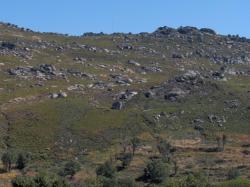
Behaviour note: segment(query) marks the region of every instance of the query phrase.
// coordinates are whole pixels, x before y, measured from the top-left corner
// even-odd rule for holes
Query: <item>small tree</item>
[[[174,176],[177,174],[178,170],[178,165],[176,160],[173,160],[174,168]]]
[[[218,151],[221,151],[221,137],[220,136],[216,136],[217,148]]]
[[[81,167],[79,163],[75,161],[71,161],[67,162],[64,166],[63,173],[62,172],[63,176],[67,176],[68,175],[72,177],[79,171],[80,171]]]
[[[125,168],[130,165],[130,164],[133,159],[133,154],[129,153],[124,153],[119,159],[121,162],[122,160],[122,167]]]
[[[227,142],[227,136],[224,134],[223,133],[222,140],[222,145],[223,151]]]
[[[136,137],[135,137],[131,139],[132,151],[133,156],[134,154],[136,149],[140,144],[140,139]]]
[[[116,171],[114,167],[111,162],[105,162],[105,163],[99,166],[96,170],[97,177],[98,176],[103,176],[109,178],[113,178],[115,177],[115,173]]]
[[[27,165],[28,162],[30,158],[29,154],[21,153],[19,153],[17,157],[16,165],[17,169],[21,169],[20,170],[24,169]]]
[[[157,145],[157,148],[159,152],[163,157],[168,159],[170,158],[171,150],[172,148],[170,143],[165,141],[166,140],[160,140]]]
[[[158,160],[154,160],[148,164],[144,170],[144,177],[148,180],[154,183],[160,183],[166,178],[168,174],[167,172],[167,168],[162,161]]]
[[[12,152],[5,152],[2,156],[2,162],[4,166],[4,169],[8,172],[10,172],[12,165],[15,161],[15,154]]]
[[[202,141],[205,145],[207,142],[207,133],[203,132],[201,132]]]

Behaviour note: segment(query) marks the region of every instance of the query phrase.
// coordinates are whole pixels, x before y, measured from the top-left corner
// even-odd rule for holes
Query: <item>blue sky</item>
[[[118,32],[131,32],[135,33],[142,32],[151,32],[161,26],[169,26],[173,27],[186,26],[207,27],[212,28],[222,34],[238,34],[242,36],[250,37],[250,0],[2,0],[1,4],[0,21],[9,22],[38,31],[66,33],[76,35],[80,35],[85,32],[103,32],[107,33]]]

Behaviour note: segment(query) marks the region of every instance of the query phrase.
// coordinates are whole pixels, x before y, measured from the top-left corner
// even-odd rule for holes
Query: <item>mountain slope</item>
[[[28,172],[43,168],[56,172],[63,162],[70,159],[77,159],[86,171],[93,173],[97,165],[121,152],[125,143],[135,136],[143,142],[130,167],[119,173],[119,177],[132,176],[139,177],[143,171],[145,164],[156,151],[156,144],[160,137],[170,142],[176,148],[175,157],[180,169],[179,175],[182,176],[191,171],[200,171],[211,172],[211,178],[217,180],[224,179],[228,169],[233,166],[237,167],[244,165],[240,169],[243,176],[250,177],[250,159],[248,155],[241,152],[249,149],[241,147],[250,141],[250,102],[250,40],[236,36],[225,36],[217,34],[212,29],[199,29],[192,27],[181,27],[177,29],[162,27],[151,33],[129,34],[117,33],[109,35],[88,33],[80,37],[62,35],[53,33],[39,33],[24,29],[8,24],[0,23],[0,30],[0,98],[1,152],[8,150],[31,152],[33,158],[27,169]],[[216,137],[225,133],[229,139],[226,149],[222,152],[207,152],[206,150],[217,145]]]

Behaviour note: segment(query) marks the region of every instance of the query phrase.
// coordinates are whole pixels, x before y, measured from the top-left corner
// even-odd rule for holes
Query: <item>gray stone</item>
[[[112,104],[112,109],[117,110],[121,110],[123,107],[123,102],[119,101],[117,101]]]
[[[140,66],[140,63],[133,60],[129,60],[128,63],[129,64],[137,66]]]

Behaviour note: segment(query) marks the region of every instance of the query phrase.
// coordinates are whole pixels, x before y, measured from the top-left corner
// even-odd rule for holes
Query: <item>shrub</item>
[[[72,185],[65,179],[59,177],[57,177],[55,178],[54,179],[51,183],[51,186],[54,187],[72,187]]]
[[[99,176],[103,176],[109,178],[114,178],[115,176],[116,171],[111,162],[106,162],[100,166],[96,169],[96,174]]]
[[[168,158],[169,159],[171,152],[171,150],[172,148],[170,143],[165,141],[166,140],[160,140],[157,146],[159,152],[164,158]]]
[[[215,187],[250,187],[250,180],[248,179],[233,179],[233,180],[222,182],[215,185]]]
[[[82,186],[81,187],[118,187],[117,184],[117,180],[114,178],[108,178],[103,176],[99,176],[95,179],[90,179],[86,180]],[[78,186],[80,187],[78,184],[75,186],[79,187]]]
[[[133,158],[133,154],[129,153],[126,153],[124,154],[118,159],[122,161],[122,167],[125,168],[130,165],[131,162]]]
[[[14,153],[9,151],[10,152],[6,152],[3,154],[1,160],[2,158],[2,162],[4,166],[4,169],[8,172],[10,172],[12,165],[15,161],[15,155]]]
[[[25,168],[26,167],[28,162],[30,158],[30,155],[28,154],[23,153],[19,153],[17,157],[16,165],[17,169],[20,169],[21,170]]]
[[[213,185],[210,185],[207,179],[207,178],[200,174],[191,174],[186,177],[185,177],[179,179],[175,179],[171,178],[164,183],[163,186],[166,187],[210,187]]]
[[[36,185],[36,186],[41,187],[47,187],[49,186],[51,182],[50,180],[51,180],[49,176],[50,175],[48,175],[44,173],[42,173],[38,174],[36,177],[35,175],[34,181]]]
[[[232,168],[228,171],[227,176],[227,177],[229,180],[238,178],[240,175],[240,173],[238,169],[236,168]]]
[[[34,187],[35,185],[35,183],[33,177],[25,176],[18,176],[12,180],[12,186],[15,187]]]
[[[164,165],[162,161],[158,160],[154,160],[148,164],[144,171],[144,177],[148,180],[154,183],[161,183],[167,176],[167,169],[165,165]]]
[[[117,183],[117,186],[122,187],[137,187],[138,186],[135,182],[134,180],[130,179],[119,179]]]
[[[117,185],[117,181],[113,178],[108,178],[104,177],[103,176],[102,180],[101,184],[102,182],[101,186],[104,187],[116,187]]]
[[[191,174],[188,176],[187,176],[185,180],[184,180],[182,185],[184,185],[186,187],[209,187],[209,183],[206,177],[199,173],[194,173],[196,174]]]
[[[81,167],[79,163],[75,161],[70,161],[66,163],[64,167],[63,172],[60,174],[64,176],[70,175],[71,177],[75,175],[75,172],[76,174],[79,170],[80,172]]]
[[[131,139],[132,149],[132,154],[134,155],[136,149],[140,144],[140,139],[139,139],[136,137],[135,137]]]
[[[65,179],[61,178],[58,176],[53,174],[47,173],[40,173],[34,178],[35,186],[38,187],[71,187],[71,186]]]

